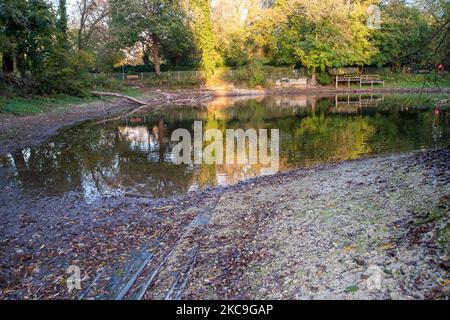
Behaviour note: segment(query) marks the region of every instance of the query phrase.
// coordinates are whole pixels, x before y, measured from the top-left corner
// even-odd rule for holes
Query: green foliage
[[[56,24],[57,28],[58,38],[59,45],[64,48],[68,48],[69,45],[68,40],[68,28],[67,19],[66,0],[59,0],[58,13],[58,19]]]
[[[385,85],[388,87],[403,87],[418,88],[425,87],[423,88],[438,87],[450,87],[450,74],[447,72],[443,74],[439,74],[433,71],[428,74],[411,74],[395,73],[391,73],[384,75],[385,81]]]
[[[46,58],[52,53],[55,31],[55,17],[49,4],[43,0],[5,0],[1,7],[0,21],[1,39],[0,49],[3,54],[3,59],[14,61],[18,71],[23,74],[29,72],[35,75],[40,75],[46,70]],[[7,72],[12,71],[3,64],[3,70]]]
[[[249,57],[245,44],[243,37],[239,33],[234,33],[229,35],[229,45],[222,48],[222,53],[224,57],[224,61],[226,65],[231,66],[243,66],[248,61]]]
[[[91,76],[89,87],[93,88],[95,90],[100,91],[104,90],[115,91],[123,91],[124,89],[122,81],[115,79],[103,74],[104,75],[100,74],[101,75],[97,75],[93,80]]]
[[[18,115],[22,115],[42,112],[42,105],[40,102],[21,99],[19,100],[13,100],[6,102],[0,102],[0,113],[12,113]]]
[[[266,81],[267,75],[267,68],[263,64],[262,60],[258,58],[252,58],[245,66],[241,67],[236,70],[236,79],[239,81],[246,82],[250,87],[254,87],[259,85],[263,85]]]
[[[198,48],[201,52],[201,65],[203,70],[207,76],[211,76],[217,66],[218,58],[218,54],[216,50],[216,40],[213,33],[210,12],[210,2],[207,0],[191,0],[190,5],[194,15],[193,24],[194,35],[197,43]]]
[[[7,0],[0,8],[1,12],[0,21],[1,39],[7,42],[1,43],[0,48],[4,58],[9,57],[13,63],[13,67],[3,66],[5,87],[20,95],[39,94],[52,94],[63,93],[76,96],[84,96],[88,95],[89,80],[81,75],[92,69],[95,59],[92,54],[82,50],[76,51],[71,48],[68,39],[67,24],[66,1],[60,0],[58,12],[55,12],[49,3],[43,0]]]
[[[3,75],[1,75],[0,92],[11,90],[24,95],[64,93],[79,96],[87,96],[90,86],[118,87],[115,82],[99,78],[94,81],[83,74],[90,72],[111,72],[119,65],[134,65],[142,55],[145,66],[141,68],[125,67],[137,72],[148,71],[151,66],[157,71],[178,68],[201,68],[205,77],[188,77],[175,80],[176,85],[210,84],[217,68],[225,66],[237,67],[235,81],[251,86],[264,85],[267,77],[267,65],[297,66],[305,70],[322,84],[329,84],[332,80],[326,72],[332,68],[372,65],[385,65],[399,69],[403,65],[433,70],[436,63],[450,64],[448,28],[450,9],[448,2],[441,0],[415,1],[389,0],[381,2],[381,29],[370,30],[366,24],[368,6],[378,1],[323,0],[319,1],[297,0],[255,1],[241,1],[238,7],[231,1],[217,1],[212,8],[210,0],[175,1],[171,0],[83,0],[77,8],[80,19],[78,28],[68,30],[67,0],[1,0],[0,5],[0,49]],[[448,86],[448,78],[432,74],[425,76],[407,76],[387,75],[387,86]],[[147,80],[153,85],[173,85],[173,79],[162,78]]]
[[[423,66],[433,67],[437,63],[446,63],[450,55],[448,49],[449,38],[445,36],[448,26],[449,6],[440,0],[432,0],[432,5],[420,0],[414,3],[397,0],[389,0],[381,4],[381,29],[369,29],[366,24],[368,7],[374,1],[358,1],[352,2],[336,0],[309,1],[303,0],[278,0],[258,9],[257,14],[250,15],[243,26],[235,27],[229,25],[229,12],[216,14],[218,36],[225,45],[220,51],[227,65],[238,66],[244,64],[245,58],[255,53],[262,54],[266,62],[275,65],[294,65],[306,67],[312,74],[336,67],[372,65],[387,65],[398,67],[402,65]],[[231,39],[224,42],[225,35]],[[226,31],[235,28],[234,32]]]
[[[318,80],[320,84],[325,85],[331,84],[333,81],[332,77],[326,72],[319,72],[317,75],[317,80]]]
[[[156,77],[144,80],[144,84],[147,86],[156,87],[186,87],[199,86],[205,84],[205,78],[203,74],[197,73],[195,72],[181,73],[179,77],[167,72],[164,73],[162,73],[160,77]]]
[[[127,48],[132,47],[138,44],[143,48],[143,56],[144,63],[148,64],[151,57],[155,67],[159,64],[160,55],[176,64],[188,62],[194,51],[192,33],[186,25],[187,17],[178,1],[166,0],[153,0],[149,1],[137,0],[111,0],[110,2],[112,17],[112,29],[116,39],[116,45],[122,48]]]
[[[360,288],[356,285],[352,285],[350,286],[349,286],[344,290],[348,293],[354,293],[358,291],[359,289]]]
[[[402,64],[415,65],[420,65],[423,60],[420,49],[431,36],[431,30],[424,17],[418,8],[412,7],[407,5],[402,1],[390,1],[383,8],[382,17],[382,28],[373,32],[373,41],[378,49],[378,53],[372,58],[372,63],[381,66],[390,64],[399,69]]]
[[[270,62],[277,65],[298,64],[307,68],[313,73],[317,71],[324,71],[328,68],[352,65],[362,65],[368,63],[375,50],[370,41],[370,34],[365,22],[365,11],[367,4],[357,4],[349,11],[348,6],[342,1],[325,0],[321,1],[276,1],[274,5],[268,9],[262,10],[266,18],[262,20],[256,20],[252,27],[251,40],[246,41],[254,46],[253,51],[263,50]],[[332,11],[331,15],[327,15],[323,13]]]

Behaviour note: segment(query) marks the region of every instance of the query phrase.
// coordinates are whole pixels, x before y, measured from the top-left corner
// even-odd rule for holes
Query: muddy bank
[[[210,189],[169,200],[111,197],[88,204],[69,194],[63,198],[47,199],[33,203],[18,204],[17,212],[2,212],[0,295],[2,299],[64,298],[179,299],[293,298],[298,299],[341,298],[411,299],[448,297],[448,215],[450,188],[450,149],[368,158],[301,169],[246,181],[230,187]],[[81,290],[67,291],[67,268],[71,265],[79,266],[81,273]],[[12,201],[3,196],[2,201]]]

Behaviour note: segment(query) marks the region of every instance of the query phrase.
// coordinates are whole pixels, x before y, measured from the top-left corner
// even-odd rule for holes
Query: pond
[[[202,120],[204,128],[233,129],[263,128],[280,130],[280,171],[328,162],[359,158],[367,155],[395,153],[448,146],[450,139],[450,111],[434,107],[427,97],[415,95],[361,95],[343,96],[274,96],[254,98],[219,98],[207,104],[195,106],[173,106],[155,109],[142,110],[138,113],[111,121],[91,121],[63,130],[44,144],[2,156],[0,162],[4,182],[8,181],[8,187],[31,197],[59,196],[68,192],[75,193],[89,202],[104,196],[130,194],[158,198],[172,197],[205,187],[230,184],[263,174],[259,165],[229,165],[183,164],[173,164],[171,134],[176,128],[185,128],[192,132],[194,120]]]

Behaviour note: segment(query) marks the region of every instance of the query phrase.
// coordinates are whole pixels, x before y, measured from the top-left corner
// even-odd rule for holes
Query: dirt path
[[[151,299],[272,298],[276,299],[365,298],[389,299],[404,298],[445,298],[449,295],[448,260],[448,228],[450,185],[450,149],[442,150],[356,160],[301,169],[246,181],[230,187],[209,189],[172,200],[160,200],[114,197],[88,204],[69,196],[62,199],[47,199],[33,205],[24,205],[20,212],[4,216],[0,228],[1,242],[0,299],[21,298],[85,298]],[[67,269],[71,264],[80,268],[82,289],[68,292],[66,284]],[[54,208],[65,208],[60,213]]]

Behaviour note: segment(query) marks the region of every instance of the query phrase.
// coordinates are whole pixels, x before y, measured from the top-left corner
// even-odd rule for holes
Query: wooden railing
[[[384,80],[380,79],[380,75],[346,75],[342,76],[336,76],[335,80],[336,86],[337,89],[338,87],[339,82],[342,82],[347,83],[349,89],[352,82],[357,83],[359,83],[360,88],[364,84],[370,84],[372,88],[374,84],[382,84],[384,87]]]

